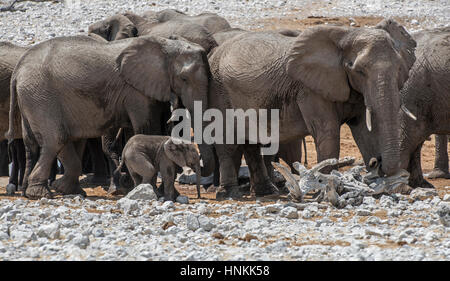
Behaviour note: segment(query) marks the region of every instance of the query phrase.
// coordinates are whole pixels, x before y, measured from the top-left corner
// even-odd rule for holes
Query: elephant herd
[[[406,169],[410,173],[409,186],[434,187],[423,178],[420,159],[421,144],[432,134],[436,134],[436,169],[429,176],[449,178],[447,146],[450,129],[450,27],[410,33],[392,19],[383,20],[373,28],[358,28],[326,25],[312,27],[303,31],[289,30],[249,31],[231,27],[227,20],[217,14],[207,13],[192,16],[170,9],[157,12],[148,11],[139,15],[129,12],[118,14],[89,26],[89,36],[57,37],[30,47],[20,47],[7,42],[0,42],[0,135],[7,139],[0,148],[3,160],[8,155],[13,164],[9,183],[22,189],[24,195],[33,199],[52,196],[51,188],[62,194],[85,194],[78,178],[85,172],[94,172],[89,184],[109,185],[110,193],[127,192],[133,186],[144,182],[153,184],[158,195],[174,201],[178,193],[173,187],[177,166],[191,166],[197,174],[208,176],[214,173],[220,185],[216,193],[216,199],[241,197],[244,193],[238,182],[238,173],[243,155],[249,168],[251,192],[258,196],[279,195],[277,181],[271,163],[275,156],[261,155],[262,139],[258,143],[230,144],[224,140],[210,145],[203,143],[198,145],[199,155],[187,146],[170,143],[169,135],[173,124],[170,117],[172,110],[182,108],[195,115],[194,102],[202,101],[202,111],[216,109],[225,114],[228,109],[279,109],[279,156],[289,164],[302,159],[301,143],[308,134],[314,138],[318,161],[339,157],[341,124],[348,124],[366,165],[377,168],[380,176],[392,176]],[[163,175],[163,185],[156,189],[156,171]],[[55,181],[56,171],[62,168],[64,175]],[[127,174],[131,175],[134,184],[126,183]]]

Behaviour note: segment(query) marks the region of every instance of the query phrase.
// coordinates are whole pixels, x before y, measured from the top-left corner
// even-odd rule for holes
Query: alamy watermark
[[[222,111],[217,109],[209,109],[202,111],[202,101],[194,101],[194,114],[193,118],[187,110],[183,109],[176,109],[172,111],[172,121],[181,121],[172,130],[172,136],[175,141],[189,143],[191,142],[191,128],[193,129],[194,135],[194,142],[198,144],[206,143],[207,144],[261,144],[261,154],[266,155],[273,155],[278,152],[279,144],[279,109],[262,109],[257,110],[253,109],[249,109],[245,111],[242,109],[226,109],[224,117]]]

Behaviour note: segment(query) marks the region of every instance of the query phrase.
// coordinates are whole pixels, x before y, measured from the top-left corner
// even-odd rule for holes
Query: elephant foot
[[[35,200],[40,199],[45,197],[46,198],[52,199],[53,197],[52,193],[48,187],[44,184],[36,184],[28,187],[24,192],[26,197],[32,200]]]
[[[263,183],[255,185],[254,190],[254,192],[256,197],[266,197],[268,196],[276,198],[279,197],[280,193],[278,189],[273,183],[269,182],[264,182],[266,183]]]
[[[88,187],[107,186],[110,184],[110,178],[106,176],[99,176],[90,174],[81,180],[80,181],[80,187],[84,188]]]
[[[6,187],[7,196],[8,195],[14,195],[15,193],[15,191],[17,191],[16,185],[11,183],[9,183]]]
[[[243,197],[244,196],[244,192],[240,186],[222,187],[223,186],[219,187],[216,193],[216,200],[224,200],[231,197],[233,199],[238,199]]]
[[[120,185],[121,187],[126,189],[130,191],[131,190],[134,188],[134,182],[129,174],[125,174],[120,177]]]
[[[447,170],[447,172],[440,169],[435,168],[432,172],[430,172],[427,176],[428,179],[436,179],[441,178],[446,179],[450,179],[450,174]]]
[[[434,189],[435,188],[431,183],[424,179],[414,180],[410,179],[408,185],[412,187],[413,188],[421,187],[422,188],[430,188]]]
[[[77,180],[75,181],[70,180],[66,177],[62,177],[54,182],[52,186],[54,187],[55,191],[63,195],[67,195],[78,194],[83,195],[81,196],[86,197],[86,192],[81,188],[79,183]]]

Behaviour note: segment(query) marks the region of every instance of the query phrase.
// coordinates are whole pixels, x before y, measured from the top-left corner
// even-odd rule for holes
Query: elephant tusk
[[[177,120],[177,116],[176,115],[172,115],[168,121],[167,122],[168,125],[169,123],[177,121],[176,118]]]
[[[370,109],[366,107],[366,125],[370,133],[372,130],[371,114],[371,111],[369,110]]]
[[[200,160],[200,164],[201,168],[204,168],[203,160],[201,158]]]
[[[402,104],[401,107],[401,108],[405,114],[409,116],[409,117],[415,121],[417,121],[417,117],[410,111],[406,108],[406,106]]]

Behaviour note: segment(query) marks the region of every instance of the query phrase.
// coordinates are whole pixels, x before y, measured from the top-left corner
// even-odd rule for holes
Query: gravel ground
[[[36,43],[57,36],[78,34],[87,32],[87,27],[94,22],[124,11],[132,11],[139,13],[150,9],[155,10],[161,10],[167,8],[175,8],[190,14],[194,14],[206,11],[216,12],[228,19],[233,26],[249,29],[259,29],[264,27],[263,22],[268,19],[280,19],[284,18],[297,19],[307,18],[309,16],[340,17],[354,17],[358,16],[371,17],[387,17],[394,16],[400,18],[405,18],[405,21],[411,23],[410,30],[449,25],[450,21],[450,2],[446,0],[388,0],[363,1],[357,0],[315,0],[296,0],[292,1],[280,0],[276,1],[234,0],[221,1],[193,0],[170,1],[116,0],[64,0],[58,3],[50,2],[19,2],[15,7],[27,11],[6,12],[0,13],[0,40],[6,40],[25,45]],[[9,1],[1,0],[0,4],[5,7]]]
[[[377,200],[367,196],[361,206],[337,209],[327,204],[295,204],[284,199],[280,201],[226,201],[202,200],[187,204],[129,199],[111,200],[93,196],[86,198],[68,196],[52,200],[0,199],[0,260],[231,260],[450,260],[450,239],[449,234],[450,214],[450,185],[442,191],[418,190],[408,196],[399,195],[383,196]],[[159,1],[101,0],[85,1],[67,0],[63,3],[41,2],[23,2],[15,6],[26,12],[0,12],[0,39],[27,45],[57,36],[85,33],[89,24],[119,12],[130,10],[138,13],[150,9],[175,8],[193,14],[207,10],[216,12],[227,18],[233,26],[259,30],[267,19],[302,19],[311,16],[338,17],[384,17],[393,16],[404,18],[411,30],[449,25],[450,7],[448,0],[378,1],[335,0],[331,1],[234,1]],[[0,5],[6,6],[6,1],[0,1]]]
[[[32,201],[22,199],[12,200],[0,200],[0,260],[245,260],[450,260],[450,245],[449,228],[444,225],[450,226],[450,202],[442,201],[434,190],[418,190],[409,196],[398,195],[386,196],[376,199],[366,196],[362,205],[338,210],[325,203],[314,203],[302,204],[285,201],[267,202],[257,200],[251,203],[231,201],[220,202],[200,201],[195,204],[184,204],[169,202],[162,203],[155,200],[132,200],[124,197],[119,201],[68,196],[60,199]],[[445,200],[450,200],[448,193]]]

